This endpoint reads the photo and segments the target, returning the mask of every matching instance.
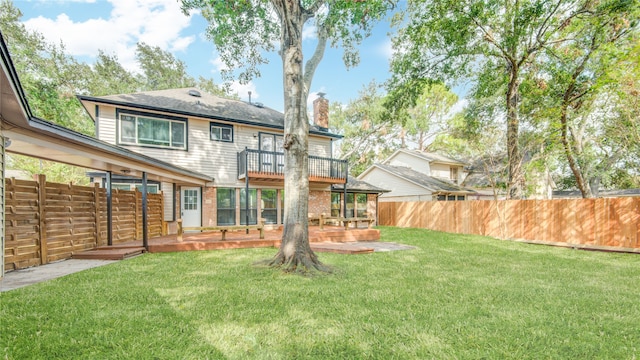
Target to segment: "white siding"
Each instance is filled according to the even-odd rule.
[[[259,149],[258,136],[260,132],[276,134],[282,134],[282,131],[252,126],[235,124],[221,121],[193,118],[188,118],[187,128],[188,132],[188,151],[134,146],[125,146],[129,149],[166,162],[214,177],[216,187],[230,187],[243,186],[244,182],[237,179],[237,154],[246,148],[253,149]],[[99,114],[99,139],[116,144],[116,130],[115,108],[110,106],[101,106]],[[217,122],[223,124],[233,125],[233,143],[210,140],[210,122]],[[326,138],[311,136],[309,140],[309,153],[319,156],[331,157],[331,140]]]
[[[378,168],[373,168],[372,170],[358,178],[374,186],[384,189],[392,189],[391,192],[382,194],[379,198],[381,201],[392,198],[414,198],[418,197],[422,198],[422,201],[431,200],[431,192],[409,181],[403,179]]]
[[[101,106],[98,113],[97,128],[98,129],[97,136],[98,139],[112,144],[116,144],[116,130],[115,111],[115,107],[109,107]]]
[[[450,179],[450,175],[451,167],[452,166],[448,165],[437,163],[432,163],[431,166],[431,176],[439,178],[448,179]],[[461,171],[461,169],[458,170]]]
[[[164,221],[173,221],[174,219],[175,195],[173,189],[173,183],[162,182],[160,186],[163,195],[164,203]]]
[[[309,155],[312,155],[321,157],[332,158],[331,149],[331,143],[330,139],[311,136],[309,138]]]
[[[429,161],[420,158],[403,152],[399,152],[392,158],[388,158],[387,164],[393,166],[397,166],[408,167],[415,171],[428,175],[432,175],[430,166]]]

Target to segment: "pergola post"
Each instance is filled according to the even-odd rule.
[[[143,235],[143,246],[147,252],[149,250],[148,245],[148,234],[147,227],[148,229],[147,208],[147,201],[148,203],[147,196],[147,173],[143,171],[142,176],[142,215],[143,223],[142,221]]]
[[[107,171],[106,174],[105,185],[107,205],[107,246],[113,246],[112,221],[112,175],[111,171]]]

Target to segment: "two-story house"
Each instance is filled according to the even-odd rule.
[[[466,174],[464,170],[465,163],[437,154],[416,150],[399,149],[381,163],[374,164],[362,173],[357,178],[377,187],[391,190],[379,196],[379,201],[422,201],[441,200],[445,201],[458,200],[466,200],[470,194],[474,194],[474,190],[461,186]]]
[[[214,181],[203,187],[190,187],[161,182],[150,184],[149,189],[163,192],[165,200],[165,219],[169,224],[180,217],[186,226],[203,226],[255,224],[258,218],[264,218],[268,224],[281,224],[283,219],[284,177],[283,137],[284,115],[259,103],[251,103],[214,96],[194,88],[184,88],[96,97],[77,96],[95,122],[96,138],[212,177]],[[332,185],[345,184],[347,177],[347,161],[332,158],[334,141],[342,137],[328,131],[328,101],[321,96],[314,103],[314,122],[309,129],[309,172],[310,194],[309,213],[330,213],[332,206]],[[128,188],[135,179],[128,179],[125,173],[113,175],[112,186]],[[93,178],[100,177],[94,172]]]

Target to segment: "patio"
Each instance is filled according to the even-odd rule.
[[[148,253],[232,249],[266,247],[272,247],[276,248],[280,246],[282,235],[282,227],[264,230],[264,239],[260,239],[258,230],[231,231],[226,234],[226,238],[222,241],[222,233],[217,231],[213,232],[185,233],[182,241],[178,241],[176,234],[150,238],[148,242]],[[312,249],[317,252],[328,252],[353,254],[374,252],[374,248],[353,243],[360,242],[377,242],[380,238],[380,233],[378,229],[352,228],[346,230],[342,227],[325,225],[323,231],[317,226],[309,226],[309,239]],[[110,246],[99,247],[95,249],[78,253],[73,255],[73,259],[93,259],[118,260],[142,254],[145,250],[141,239]]]

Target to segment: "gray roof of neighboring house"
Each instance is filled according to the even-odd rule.
[[[372,185],[366,182],[350,176],[348,176],[347,181],[347,192],[358,193],[378,193],[376,194],[390,192],[391,190],[382,189]],[[337,191],[344,191],[344,184],[332,184],[332,190]]]
[[[256,102],[250,103],[238,100],[225,98],[209,94],[196,88],[180,88],[164,90],[151,91],[129,94],[124,94],[95,97],[78,95],[79,100],[84,101],[132,107],[141,109],[168,112],[181,115],[192,116],[279,129],[284,129],[284,114]],[[342,136],[328,132],[314,125],[310,125],[310,133],[335,138],[342,138]]]
[[[410,181],[431,191],[432,193],[445,192],[449,193],[453,192],[460,193],[475,193],[474,190],[462,187],[445,180],[430,176],[424,174],[407,167],[393,166],[381,164],[374,164],[379,168],[397,176]]]

